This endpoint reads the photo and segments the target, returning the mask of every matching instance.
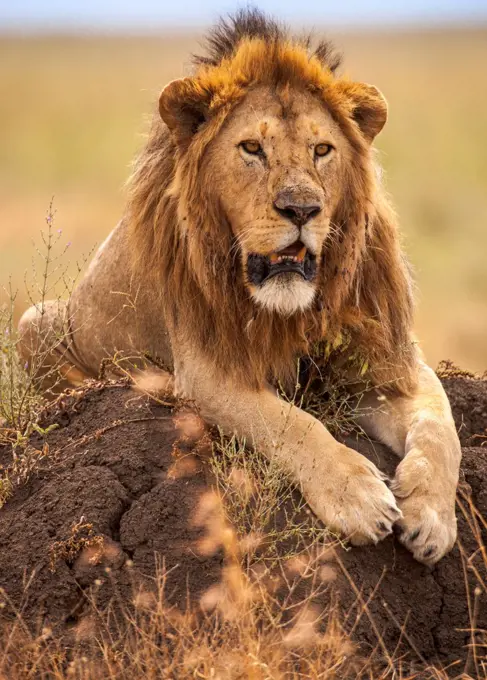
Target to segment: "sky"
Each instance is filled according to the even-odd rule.
[[[0,30],[54,31],[73,30],[101,30],[105,31],[158,29],[162,27],[182,27],[199,26],[211,22],[221,15],[245,6],[245,2],[226,0],[0,0]],[[299,21],[303,25],[336,25],[340,26],[375,25],[391,25],[461,23],[487,22],[487,0],[260,0],[252,4],[285,20]]]

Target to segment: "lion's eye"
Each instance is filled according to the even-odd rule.
[[[262,148],[259,142],[253,140],[249,140],[247,141],[243,141],[240,145],[247,153],[255,155],[262,151]]]
[[[321,143],[315,146],[315,156],[319,157],[323,157],[326,156],[332,151],[333,147],[329,144],[323,143]]]

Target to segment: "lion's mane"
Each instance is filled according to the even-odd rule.
[[[347,353],[365,355],[369,377],[377,384],[393,384],[398,391],[408,391],[414,379],[414,347],[410,335],[412,319],[412,288],[408,268],[399,245],[395,218],[378,180],[372,153],[358,126],[361,113],[357,85],[335,75],[339,62],[330,44],[322,41],[313,51],[309,38],[291,39],[284,28],[255,11],[243,11],[227,22],[221,22],[209,36],[206,56],[194,57],[194,78],[187,79],[186,100],[211,113],[196,135],[182,126],[178,136],[172,136],[160,117],[155,116],[146,146],[136,162],[130,182],[127,215],[136,269],[145,277],[151,277],[154,293],[158,292],[166,322],[183,333],[219,367],[235,379],[257,388],[267,379],[295,376],[297,356],[309,354],[320,340],[348,336]],[[205,149],[250,86],[268,83],[273,87],[303,87],[323,98],[349,141],[354,156],[342,192],[343,199],[332,219],[335,234],[325,242],[318,294],[313,308],[285,319],[255,306],[246,290],[231,228],[212,190],[211,180],[200,168]]]

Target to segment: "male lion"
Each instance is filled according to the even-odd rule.
[[[310,41],[290,37],[284,29],[256,11],[246,11],[218,25],[209,38],[207,56],[195,58],[194,75],[169,83],[163,90],[146,147],[135,164],[125,216],[100,249],[82,281],[67,304],[51,303],[39,324],[39,311],[32,307],[21,320],[21,352],[27,357],[37,335],[58,332],[66,318],[66,339],[50,355],[53,363],[63,354],[67,379],[97,375],[101,360],[120,350],[133,356],[148,352],[173,368],[176,392],[196,401],[205,419],[252,442],[259,451],[276,458],[298,483],[313,511],[332,529],[351,538],[354,544],[380,541],[397,525],[402,541],[422,563],[433,564],[452,548],[456,537],[455,500],[461,450],[446,396],[433,371],[425,365],[411,336],[412,304],[410,275],[399,245],[395,218],[381,187],[371,144],[386,122],[387,104],[377,88],[336,76],[338,61],[327,42],[311,50]],[[271,385],[292,378],[298,357],[308,355],[325,341],[336,347],[344,336],[348,338],[338,359],[342,366],[359,366],[356,377],[370,385],[369,402],[377,404],[363,418],[363,427],[402,457],[390,489],[380,471],[360,454],[335,440],[323,425],[306,412],[281,400]]]

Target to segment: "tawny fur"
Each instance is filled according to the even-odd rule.
[[[212,112],[196,136],[180,130],[175,140],[159,117],[155,118],[146,147],[138,159],[130,182],[128,217],[135,262],[153,277],[154,289],[172,292],[164,297],[166,319],[189,333],[194,344],[203,350],[210,361],[224,366],[236,379],[258,387],[267,379],[288,377],[294,374],[296,357],[310,352],[314,342],[347,331],[353,339],[348,351],[364,353],[373,382],[394,384],[398,392],[408,392],[413,384],[414,349],[410,339],[413,306],[409,273],[400,249],[394,215],[376,178],[372,152],[357,122],[362,107],[368,106],[372,95],[366,87],[335,76],[323,56],[330,52],[321,47],[321,58],[308,50],[308,45],[282,37],[276,32],[271,40],[245,36],[231,48],[213,51],[222,58],[200,63],[194,76],[178,82],[173,96],[192,101],[203,117]],[[250,297],[241,270],[229,266],[229,253],[234,245],[232,231],[211,190],[211,177],[205,176],[201,161],[206,149],[236,105],[255,84],[268,84],[275,88],[304,88],[323,100],[351,144],[353,156],[342,191],[342,200],[332,218],[334,238],[328,239],[324,251],[318,292],[313,308],[287,318],[256,307]]]

